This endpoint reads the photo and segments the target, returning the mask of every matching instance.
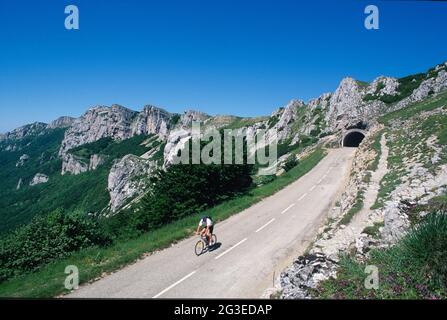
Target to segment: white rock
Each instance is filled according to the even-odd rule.
[[[31,182],[30,181],[30,186],[34,186],[35,185],[44,183],[48,182],[49,179],[47,175],[41,173],[37,173],[33,178]]]
[[[146,185],[145,178],[148,178],[152,171],[156,166],[155,162],[149,161],[133,155],[127,155],[115,163],[112,167],[108,177],[108,187],[110,198],[110,203],[109,203],[111,211],[114,212],[123,206],[127,200],[139,195],[145,191]]]

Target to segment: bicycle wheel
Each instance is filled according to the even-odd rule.
[[[202,254],[205,247],[205,244],[203,240],[199,240],[199,242],[198,240],[195,246],[195,254],[198,256]]]
[[[217,242],[217,236],[214,234],[212,234],[212,245],[214,246]]]

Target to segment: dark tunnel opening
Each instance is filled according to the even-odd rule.
[[[345,136],[343,139],[343,146],[346,147],[358,147],[361,142],[365,137],[362,133],[357,131],[353,131],[345,135]]]

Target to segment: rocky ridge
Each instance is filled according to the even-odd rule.
[[[148,134],[155,134],[164,144],[162,166],[170,165],[174,156],[191,137],[191,125],[193,121],[200,121],[205,129],[231,127],[237,129],[245,127],[246,133],[253,136],[259,129],[277,129],[279,143],[296,144],[310,136],[316,139],[328,136],[340,136],[342,131],[353,127],[371,129],[375,124],[375,117],[391,110],[396,110],[444,90],[447,86],[447,63],[443,63],[428,71],[420,84],[409,96],[396,103],[386,103],[380,100],[385,97],[397,97],[402,91],[402,79],[381,76],[370,83],[364,83],[349,77],[343,79],[334,93],[326,93],[306,103],[300,100],[292,100],[285,106],[277,109],[268,118],[250,119],[243,119],[231,116],[211,116],[199,111],[189,110],[181,114],[170,113],[164,109],[148,105],[140,112],[131,110],[119,105],[93,107],[79,118],[62,117],[48,124],[38,123],[24,126],[0,136],[0,150],[9,151],[17,151],[17,145],[8,142],[32,135],[38,135],[47,129],[66,128],[65,135],[59,150],[59,156],[62,161],[61,174],[77,174],[96,169],[103,161],[99,155],[93,155],[86,161],[69,153],[71,149],[106,138],[121,141],[137,135]],[[149,161],[155,152],[151,151],[144,156]],[[128,165],[132,166],[136,163],[128,160]],[[274,136],[268,134],[269,140]],[[119,193],[111,192],[111,196]],[[18,159],[18,164],[23,163]]]
[[[350,254],[355,256],[357,260],[363,261],[369,258],[370,249],[391,246],[404,237],[414,221],[422,218],[428,212],[412,209],[418,206],[427,206],[434,197],[447,193],[447,160],[444,154],[446,146],[439,143],[436,133],[441,131],[447,119],[447,106],[443,105],[431,111],[424,111],[417,116],[401,120],[393,120],[385,127],[381,125],[374,125],[355,153],[350,176],[344,191],[328,215],[327,223],[319,229],[317,237],[306,255],[300,257],[280,275],[276,289],[269,293],[284,298],[311,298],[320,281],[336,276],[337,264],[341,254]],[[371,145],[378,135],[381,139],[381,154],[377,168],[374,172],[370,164],[378,159],[378,155]],[[346,219],[352,209],[361,198],[363,206],[352,218]],[[393,190],[385,195],[378,193],[379,188],[384,186]],[[387,164],[387,159],[394,159],[393,162]],[[401,158],[401,162],[394,160]]]

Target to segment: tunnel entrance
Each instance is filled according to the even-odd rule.
[[[342,146],[345,147],[358,147],[359,145],[365,137],[365,134],[359,130],[351,130],[353,131],[348,131],[345,135],[342,142]]]

